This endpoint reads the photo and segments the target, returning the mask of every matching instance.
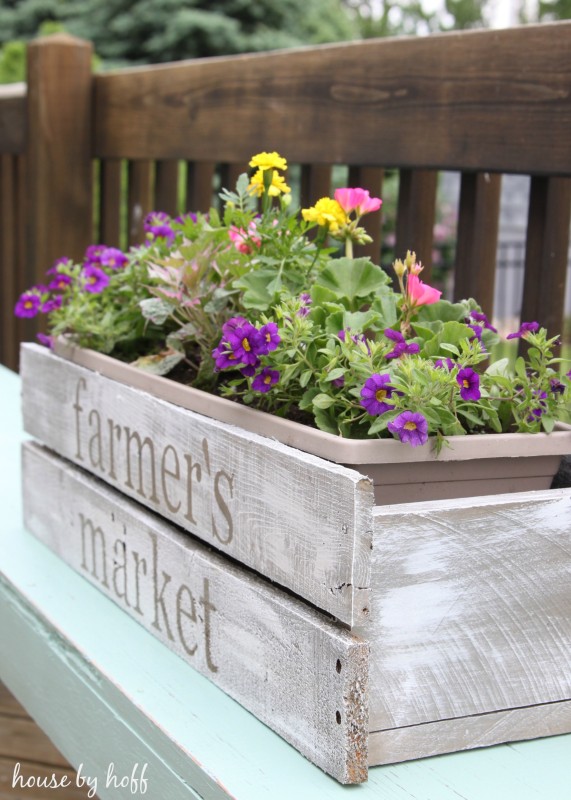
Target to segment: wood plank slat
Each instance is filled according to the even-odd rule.
[[[122,240],[121,229],[122,169],[122,161],[118,159],[101,159],[100,164],[100,229],[97,241],[105,244],[110,247],[121,247]]]
[[[241,174],[250,174],[252,171],[247,161],[238,163],[224,164],[220,164],[220,181],[221,187],[231,190],[234,190],[237,180]]]
[[[0,756],[5,758],[33,760],[46,765],[64,767],[68,766],[68,762],[46,736],[38,734],[37,727],[30,717],[25,718],[0,715]]]
[[[172,217],[178,216],[179,198],[179,162],[176,160],[158,160],[155,165],[155,184],[153,208],[152,210],[165,212]]]
[[[33,443],[23,444],[24,502],[25,525],[31,532],[177,654],[283,736],[313,762],[345,784],[362,782],[367,776],[368,707],[367,703],[368,645],[311,608],[199,544],[117,492]]]
[[[146,238],[143,225],[146,215],[153,210],[152,193],[152,162],[148,160],[136,160],[128,163],[128,191],[127,208],[128,230],[128,245],[140,244]]]
[[[358,187],[368,190],[371,197],[378,197],[382,199],[382,190],[384,175],[384,170],[377,167],[359,166],[349,167],[348,182],[349,187]],[[374,263],[380,264],[381,250],[382,206],[379,211],[368,214],[362,219],[362,225],[373,240],[370,244],[355,247],[355,256],[368,255]]]
[[[478,300],[484,311],[491,320],[493,312],[499,218],[501,191],[501,175],[485,173],[463,173],[461,180],[461,185],[454,276],[454,301],[472,297]]]
[[[212,206],[214,202],[214,180],[216,163],[213,161],[188,163],[187,168],[186,202],[185,207],[187,211],[194,212],[200,211],[206,213]]]
[[[374,512],[371,624],[369,631],[371,649],[370,700],[371,730],[385,730],[571,700],[571,583],[569,579],[571,540],[571,489],[550,490],[379,507]]]
[[[38,345],[23,345],[21,359],[25,430],[62,455],[221,551],[350,625],[368,617],[371,523],[374,487],[362,474],[259,435],[188,410],[64,360]]]
[[[15,83],[0,86],[0,154],[5,155],[24,154],[26,145],[26,118],[27,88],[25,83]]]
[[[395,252],[397,258],[404,258],[408,250],[416,252],[417,259],[422,262],[424,267],[423,278],[426,282],[430,278],[432,262],[433,231],[435,222],[438,173],[432,170],[417,170],[402,169],[400,173],[396,229],[396,237]]]
[[[566,733],[571,730],[571,700],[499,711],[491,713],[438,721],[412,726],[372,732],[369,741],[369,765],[395,764],[399,762],[480,747],[487,747],[498,743],[519,741]]]
[[[301,170],[300,203],[301,207],[308,207],[313,205],[321,198],[331,196],[331,189],[332,169],[331,165],[317,164],[303,164]]]
[[[17,367],[17,351],[16,322],[14,316],[14,306],[19,295],[17,288],[16,231],[16,167],[15,158],[9,155],[1,155],[0,160],[0,273],[2,290],[0,294],[0,362],[14,371]]]
[[[565,294],[569,248],[569,234],[571,214],[571,178],[550,178],[533,176],[531,182],[526,247],[524,284],[521,321],[538,321],[552,335],[563,331]]]
[[[549,25],[522,26],[513,29],[459,32],[422,37],[369,40],[290,51],[197,60],[147,69],[124,70],[95,76],[95,114],[94,155],[106,157],[161,158],[226,162],[248,160],[253,152],[277,150],[293,163],[322,164],[324,153],[330,163],[381,166],[392,168],[470,170],[571,175],[568,143],[571,139],[571,64],[568,57],[571,23],[567,21]]]
[[[29,716],[27,712],[24,708],[2,682],[0,682],[0,714],[16,717],[21,717],[26,718]]]

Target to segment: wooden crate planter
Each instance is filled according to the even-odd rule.
[[[343,782],[364,781],[368,766],[509,741],[571,731],[571,556],[571,490],[560,489],[376,506],[372,482],[360,472],[174,405],[58,357],[38,346],[25,346],[22,361],[25,429],[67,462],[33,445],[25,446],[25,519],[30,530],[165,642],[280,733],[317,764]],[[220,551],[214,555],[178,527]],[[107,569],[96,558],[104,540]],[[161,590],[170,597],[170,610],[161,605]]]

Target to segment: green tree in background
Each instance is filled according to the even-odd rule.
[[[92,41],[98,54],[107,62],[114,64],[135,64],[165,62],[188,58],[231,54],[353,39],[358,36],[358,27],[347,12],[341,0],[243,0],[21,0],[5,0],[0,12],[0,45],[12,40],[31,39],[46,20],[62,23],[68,32]]]
[[[539,12],[538,17],[540,21],[550,21],[571,19],[571,0],[540,0],[539,5]]]
[[[422,0],[344,0],[347,7],[353,12],[363,38],[369,38],[382,36],[426,34],[440,31],[469,29],[486,26],[486,9],[490,0],[445,0],[442,11],[427,10]]]

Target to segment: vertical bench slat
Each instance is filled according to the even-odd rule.
[[[122,160],[118,159],[102,159],[100,163],[100,193],[99,197],[100,207],[100,229],[99,234],[96,238],[101,242],[113,247],[121,247],[121,193]]]
[[[154,202],[152,210],[165,212],[175,218],[178,214],[179,163],[177,160],[157,160],[155,167],[155,179]]]
[[[240,175],[244,173],[249,174],[251,170],[247,162],[242,162],[240,163],[232,163],[222,164],[220,168],[221,187],[227,189],[234,190],[237,181]]]
[[[382,190],[384,175],[384,170],[376,167],[361,166],[349,168],[348,186],[367,189],[372,197],[382,197]],[[368,214],[363,220],[363,226],[374,241],[356,249],[356,255],[369,256],[374,263],[380,263],[381,243],[382,207],[379,211]]]
[[[463,173],[461,181],[461,185],[454,281],[454,300],[472,297],[477,299],[488,316],[492,316],[493,310],[501,186],[501,175],[485,173]]]
[[[31,283],[26,269],[28,244],[27,233],[27,185],[28,161],[26,155],[16,157],[15,194],[16,219],[15,236],[16,294],[20,294],[30,287]],[[35,340],[38,324],[36,319],[16,319],[16,337],[18,342]],[[46,262],[45,269],[51,266],[50,262]]]
[[[128,165],[128,241],[129,245],[138,244],[142,242],[144,238],[143,222],[145,217],[152,210],[152,182],[151,177],[152,161],[146,160],[130,161]]]
[[[185,206],[186,210],[192,212],[200,211],[203,212],[208,212],[213,203],[213,185],[215,170],[215,163],[211,161],[206,162],[188,162],[187,169],[186,201]]]
[[[331,177],[332,169],[330,165],[310,165],[304,164],[301,170],[300,199],[301,207],[308,207],[315,204],[320,198],[330,196],[331,192]]]
[[[10,155],[1,155],[0,160],[0,275],[2,276],[0,298],[0,362],[11,369],[15,370],[17,365],[16,344],[16,335],[13,312],[14,305],[18,296],[17,287],[16,236],[15,228],[16,222],[16,159]]]
[[[521,317],[523,321],[537,321],[546,328],[551,335],[561,331],[564,312],[566,278],[569,242],[569,230],[571,210],[571,178],[543,177],[534,176],[531,181],[525,263],[524,290]]]
[[[436,198],[438,178],[438,172],[434,170],[418,170],[402,169],[400,175],[396,229],[396,239],[395,254],[397,258],[403,258],[408,250],[415,251],[418,259],[424,264],[423,281],[430,279],[432,260],[433,233],[436,209]]]

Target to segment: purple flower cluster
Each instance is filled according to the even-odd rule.
[[[478,327],[490,330],[496,334],[498,329],[491,325],[485,313],[472,310],[465,320],[466,324],[467,324],[471,327],[473,323],[477,323]]]
[[[222,330],[223,336],[217,347],[212,351],[216,371],[232,368],[239,369],[244,376],[249,377],[255,376],[251,386],[253,390],[265,393],[279,380],[279,372],[265,367],[256,375],[261,363],[261,357],[276,349],[281,340],[276,323],[270,322],[258,329],[243,317],[234,317],[224,324]]]
[[[534,333],[538,331],[540,326],[538,322],[534,321],[530,322],[522,322],[519,328],[516,332],[508,334],[506,338],[508,339],[522,338],[526,338],[528,333]]]
[[[169,245],[175,238],[175,233],[171,225],[171,218],[165,212],[157,211],[153,211],[145,217],[143,225],[145,231],[149,239],[164,238]],[[196,221],[196,216],[193,220]]]
[[[399,331],[388,328],[384,330],[384,335],[395,344],[392,350],[386,354],[385,358],[390,360],[391,359],[399,358],[404,355],[418,353],[420,349],[418,344],[414,342],[407,343],[403,335]]]

